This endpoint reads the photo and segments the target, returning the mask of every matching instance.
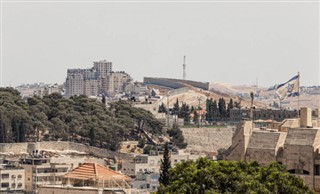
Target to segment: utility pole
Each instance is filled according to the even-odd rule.
[[[183,69],[183,79],[185,82],[186,78],[186,64],[185,59],[186,61],[186,56],[184,56]]]
[[[200,107],[201,97],[198,97],[199,106],[198,107],[198,114],[199,112],[198,117],[198,128],[200,128],[201,114]]]
[[[170,125],[169,124],[169,90],[167,93],[167,123],[168,129]]]

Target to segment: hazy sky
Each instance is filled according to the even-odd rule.
[[[114,70],[125,70],[136,80],[142,81],[144,76],[182,78],[183,55],[187,55],[187,79],[200,81],[233,83],[234,84],[253,84],[258,77],[259,85],[268,86],[287,81],[299,71],[301,75],[301,85],[319,85],[319,3],[313,2],[208,2],[103,2],[15,2],[6,0],[2,4],[2,74],[3,86],[15,86],[25,83],[43,82],[48,83],[64,83],[68,68],[87,68],[92,67],[92,62],[105,59],[113,62]]]

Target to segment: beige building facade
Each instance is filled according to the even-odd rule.
[[[105,60],[94,62],[93,67],[88,69],[68,69],[67,73],[66,84],[66,91],[65,95],[68,97],[75,95],[97,96],[100,94],[108,95],[112,95],[115,93],[119,93],[124,92],[126,85],[130,83],[132,79],[129,74],[125,73],[124,71],[114,72],[112,70],[112,62]]]
[[[226,159],[236,161],[244,160],[249,162],[254,161],[258,161],[262,164],[267,164],[271,162],[277,162],[284,165],[287,169],[289,173],[299,176],[312,188],[320,194],[320,116],[312,117],[310,108],[302,108],[300,118],[285,120],[280,124],[278,128],[254,128],[253,121],[251,120],[242,120],[238,126],[232,139],[232,144],[227,151]]]
[[[8,166],[3,166],[0,170],[0,186],[1,184],[0,190],[1,194],[3,192],[7,192],[24,191],[25,189],[25,171],[24,169],[20,167]]]

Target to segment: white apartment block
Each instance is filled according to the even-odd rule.
[[[20,167],[8,166],[2,166],[2,168],[0,170],[0,183],[1,185],[0,190],[1,194],[3,192],[7,192],[24,191],[25,189],[25,171],[24,169]]]
[[[112,62],[108,62],[107,60],[101,60],[103,61],[94,62],[94,67],[93,67],[98,73],[100,78],[106,78],[108,74],[109,75],[112,71]]]
[[[84,89],[84,81],[83,70],[79,69],[68,69],[68,73],[66,81],[66,96],[80,95],[84,94],[83,87]]]
[[[22,166],[24,167],[25,171],[25,189],[27,192],[36,191],[39,186],[42,185],[51,185],[62,184],[62,180],[63,176],[73,168],[72,164],[62,163],[51,163],[49,158],[46,158],[38,157],[36,158],[26,158],[21,160]]]
[[[121,171],[125,174],[129,176],[135,176],[139,174],[148,172],[155,173],[159,173],[160,171],[161,159],[163,159],[163,155],[138,155],[132,160],[134,161],[124,161],[122,165],[122,169]],[[172,167],[174,167],[176,163],[183,162],[183,161],[192,160],[194,161],[201,157],[203,157],[203,155],[193,155],[185,153],[180,153],[178,154],[171,154],[171,163]]]
[[[75,95],[98,96],[99,94],[112,95],[118,93],[124,92],[125,87],[128,83],[132,81],[130,75],[122,71],[118,72],[112,72],[112,63],[105,60],[102,61],[94,62],[92,69],[68,69],[66,81],[66,96],[70,97],[71,96]]]
[[[89,96],[98,96],[99,92],[98,91],[98,80],[92,79],[88,80],[84,80],[84,95]]]

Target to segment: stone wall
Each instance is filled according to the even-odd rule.
[[[57,150],[61,151],[68,150],[73,150],[90,154],[96,157],[103,158],[112,158],[116,157],[119,159],[127,160],[133,157],[133,154],[122,153],[94,147],[82,144],[64,141],[45,141],[41,142],[36,142],[14,143],[1,143],[0,146],[0,152],[12,153],[16,154],[27,153],[32,153],[33,150]]]
[[[195,87],[206,90],[209,90],[209,83],[207,82],[201,82],[189,80],[174,79],[166,78],[160,78],[148,77],[144,77],[144,83],[147,84],[151,84],[163,86],[168,87],[175,89],[182,88],[186,86],[186,84]]]
[[[22,153],[20,152],[27,153],[27,147],[28,143],[24,142],[26,143],[0,143],[0,152],[5,152],[9,153],[11,152],[16,154],[17,153]]]
[[[229,148],[227,152],[227,160],[237,161],[244,160],[247,147],[249,143],[253,128],[253,122],[250,120],[242,120],[237,127],[237,128],[232,138],[232,144]]]
[[[221,148],[228,149],[232,142],[231,141],[233,133],[235,129],[231,127],[226,127],[228,128],[181,128],[182,131],[185,139],[185,142],[188,143],[187,150],[190,151],[211,152],[216,152]]]

